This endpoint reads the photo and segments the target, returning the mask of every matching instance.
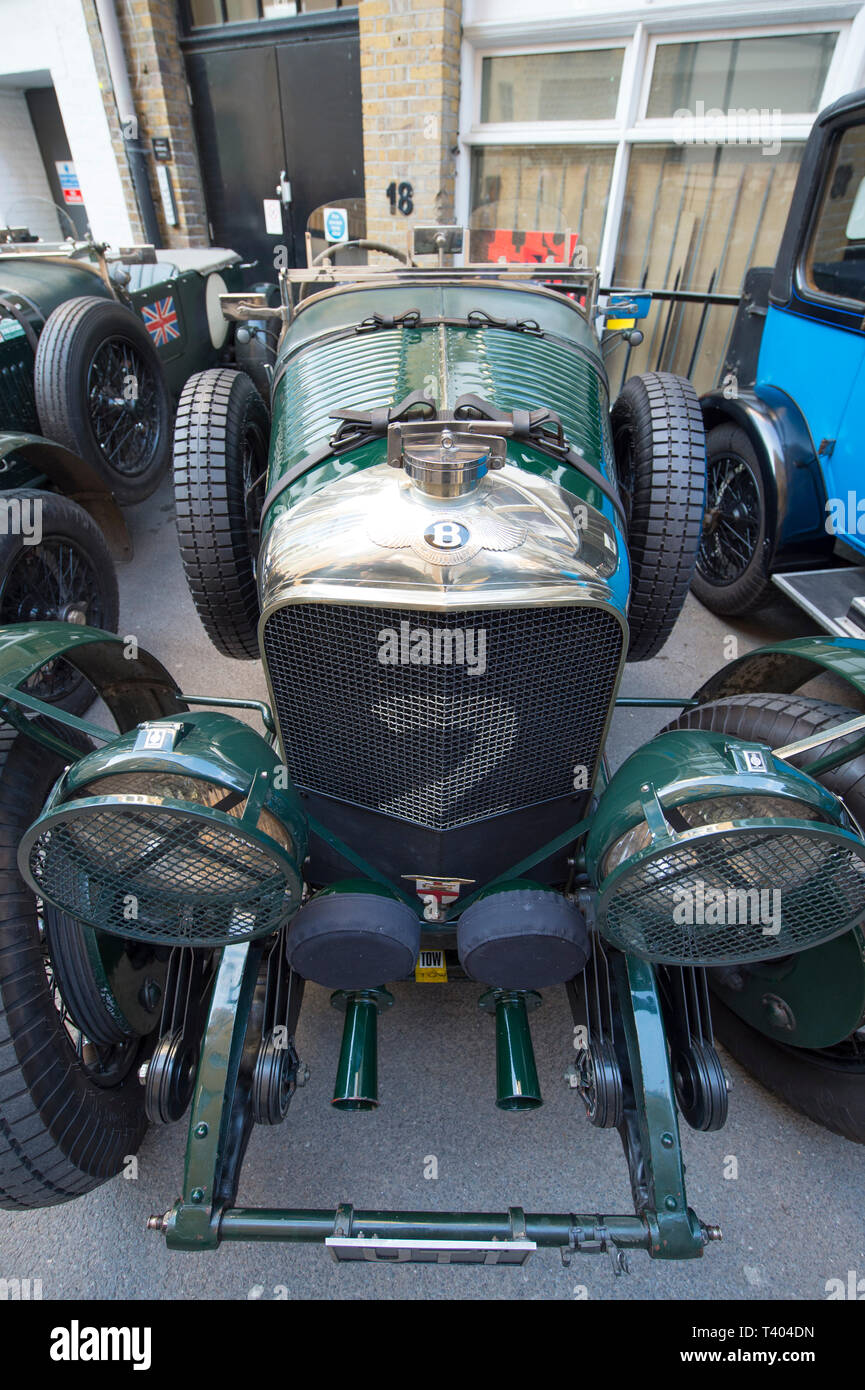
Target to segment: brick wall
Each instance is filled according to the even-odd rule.
[[[360,0],[359,9],[364,142],[364,165],[368,236],[404,246],[407,228],[415,223],[453,222],[459,94],[461,0]],[[413,210],[407,217],[397,210],[392,214],[386,192],[391,183],[411,183]]]
[[[128,0],[116,8],[139,125],[139,138],[147,145],[151,190],[165,246],[208,245],[209,235],[183,58],[178,41],[176,5],[173,0]],[[82,0],[104,97],[114,147],[131,221],[138,239],[143,239],[96,13],[94,0]],[[151,138],[162,135],[170,139],[172,159],[168,165],[178,214],[178,226],[170,227],[165,221],[151,151]]]

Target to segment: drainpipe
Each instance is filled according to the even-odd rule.
[[[138,137],[138,125],[125,55],[113,0],[95,0],[108,66],[122,131],[127,158],[141,220],[147,241],[157,247],[163,245],[149,180],[146,145]]]

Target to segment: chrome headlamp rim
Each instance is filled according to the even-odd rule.
[[[768,821],[762,819],[740,820],[700,827],[684,832],[672,832],[668,838],[658,839],[620,864],[602,883],[597,897],[597,920],[601,933],[622,949],[633,950],[660,965],[713,964],[712,959],[702,958],[697,951],[692,960],[684,960],[681,951],[666,953],[640,951],[620,940],[621,932],[608,926],[608,912],[611,904],[621,900],[620,887],[648,861],[668,857],[672,859],[682,850],[694,846],[705,847],[716,841],[742,839],[742,853],[749,854],[755,834],[777,839],[789,834],[847,847],[860,865],[863,878],[863,903],[865,903],[865,845],[855,833],[838,824],[787,818]],[[740,962],[777,959],[806,947],[791,944],[787,932],[782,931],[777,937],[763,935],[755,947],[738,957]],[[826,930],[809,945],[819,945],[843,935],[861,922],[861,909],[839,920],[831,930]],[[687,877],[679,865],[674,865],[669,887],[680,889]],[[729,891],[743,888],[731,881],[727,886]],[[695,882],[700,870],[699,863],[691,874]],[[750,891],[756,885],[750,885],[742,891]]]
[[[686,799],[669,800],[659,799],[671,837],[683,838],[692,832],[713,832],[747,823],[765,829],[767,819],[785,820],[784,813],[776,808],[783,805],[798,809],[797,821],[835,825],[824,808],[818,808],[790,790],[775,789],[774,793],[731,787],[716,790],[714,795],[692,794]],[[601,861],[599,877],[602,885],[622,866],[629,863],[637,854],[669,841],[654,836],[647,820],[643,819],[636,822],[608,846]],[[705,820],[690,826],[688,831],[676,831],[666,820],[669,812],[678,812],[687,818],[687,812],[701,810],[726,802],[733,804],[744,800],[760,803],[766,808],[764,815],[743,813],[716,820]],[[637,848],[630,853],[620,854],[611,865],[611,858],[633,840],[637,842]]]
[[[303,888],[302,878],[291,852],[259,828],[227,813],[182,800],[129,793],[75,799],[49,806],[25,832],[18,849],[18,867],[23,879],[38,897],[51,903],[61,911],[70,912],[70,903],[59,901],[48,893],[31,868],[42,835],[66,822],[85,818],[104,810],[130,811],[138,808],[154,810],[170,818],[193,819],[224,832],[232,839],[250,842],[269,859],[282,878],[284,909],[276,923],[270,922],[262,929],[230,934],[230,939],[240,941],[271,933],[290,916],[300,899]],[[210,886],[205,893],[197,893],[187,885],[181,891],[159,886],[158,893],[161,898],[180,907],[209,903],[218,906],[242,907],[259,893],[267,880],[240,896],[229,890],[224,895],[214,894]],[[71,912],[77,919],[96,929],[135,938],[135,921],[113,930],[103,919],[90,918],[77,905]],[[148,931],[145,938],[153,943],[172,946],[182,943],[176,931]],[[157,890],[139,885],[139,896],[145,897]],[[125,886],[129,893],[136,894],[135,880],[130,879]],[[93,871],[92,876],[96,880],[100,875]]]

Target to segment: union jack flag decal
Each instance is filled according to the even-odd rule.
[[[173,297],[170,296],[142,308],[142,316],[146,327],[156,346],[160,347],[172,340],[180,337],[177,314],[174,305]]]

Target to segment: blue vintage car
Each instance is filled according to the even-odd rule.
[[[743,614],[763,606],[779,586],[831,633],[865,637],[865,499],[860,411],[865,397],[865,90],[839,99],[821,114],[810,134],[775,269],[753,269],[747,277],[719,387],[701,398],[707,430],[708,488],[704,535],[692,588],[700,600],[718,614]]]

